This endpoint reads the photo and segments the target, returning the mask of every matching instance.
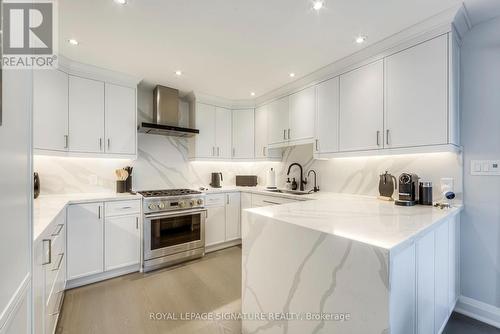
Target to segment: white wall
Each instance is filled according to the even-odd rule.
[[[462,52],[462,142],[464,146],[464,200],[466,205],[461,224],[461,289],[463,295],[500,308],[500,176],[470,176],[470,159],[500,159],[500,17],[474,27],[465,37]]]

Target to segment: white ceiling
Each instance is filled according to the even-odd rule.
[[[141,77],[146,81],[234,100],[250,98],[249,92],[254,91],[259,96],[359,50],[361,46],[354,43],[354,38],[360,34],[368,36],[366,46],[389,36],[461,2],[460,0],[326,0],[326,8],[317,13],[312,10],[310,0],[130,0],[126,6],[117,5],[113,0],[60,0],[60,53],[72,59]],[[78,47],[70,46],[66,41],[70,38],[76,38],[80,43]],[[183,77],[176,77],[174,73],[178,68],[184,72]],[[287,75],[291,72],[297,73],[296,78],[292,79]]]

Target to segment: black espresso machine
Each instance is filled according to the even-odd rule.
[[[395,200],[395,204],[401,206],[415,206],[418,202],[418,186],[419,178],[416,174],[408,173],[404,173],[399,176],[398,182],[399,184],[399,199]]]

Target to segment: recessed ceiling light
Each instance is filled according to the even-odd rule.
[[[292,78],[295,77],[295,73],[290,73],[289,76],[290,77]]]
[[[182,71],[181,70],[177,70],[176,72],[175,70],[175,75],[180,76],[182,75]]]
[[[70,39],[69,38],[68,43],[75,46],[79,45],[79,42],[75,39]]]
[[[250,94],[251,96],[255,96],[257,94],[255,92],[251,92]]]
[[[123,5],[127,4],[127,0],[114,0],[114,2],[118,4]]]
[[[357,44],[361,44],[365,42],[367,38],[366,36],[358,36],[355,40]]]
[[[314,0],[313,2],[313,6],[312,6],[314,10],[318,11],[323,8],[325,3],[324,2],[323,0]]]

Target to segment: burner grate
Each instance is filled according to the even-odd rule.
[[[201,192],[189,189],[168,189],[164,190],[157,190],[139,191],[140,194],[145,197],[154,197],[173,196],[179,196],[190,195],[201,194]]]

